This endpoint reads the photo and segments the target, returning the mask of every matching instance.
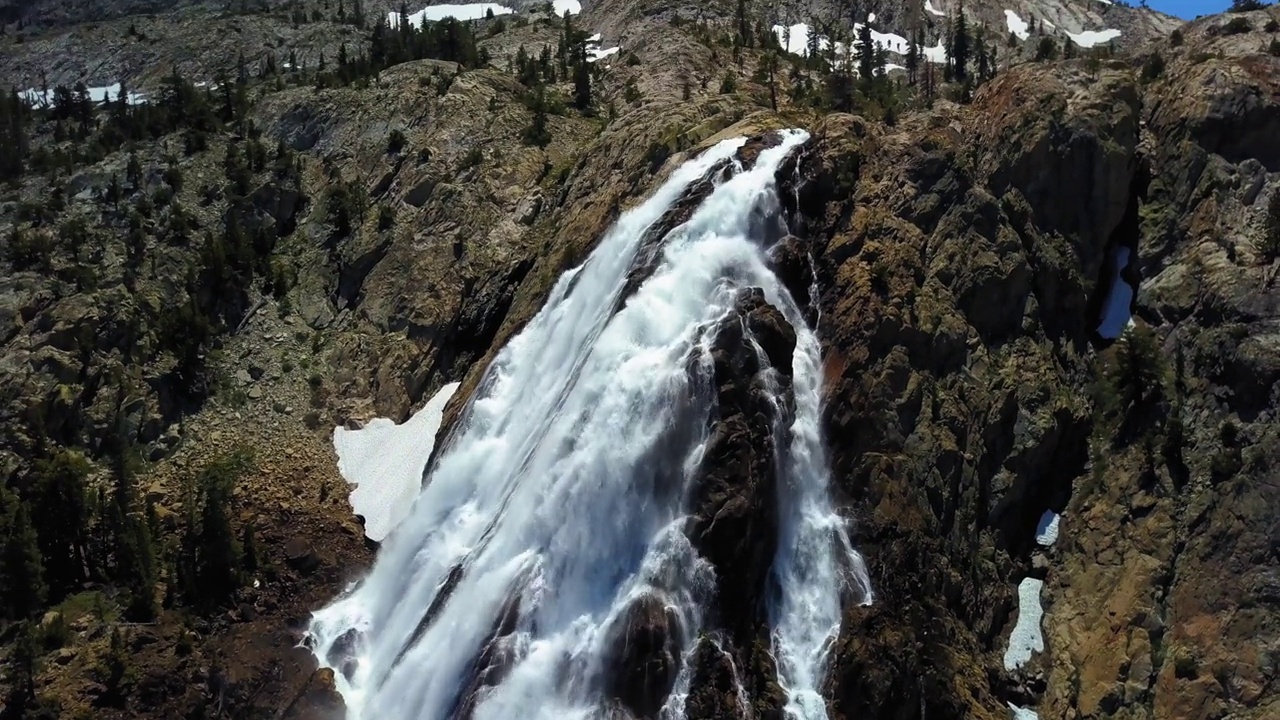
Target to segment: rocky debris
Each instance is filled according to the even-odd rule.
[[[646,594],[631,604],[610,630],[606,643],[606,692],[636,717],[656,717],[675,683],[683,651],[679,643],[682,630],[675,612],[666,606],[661,597],[653,594]]]

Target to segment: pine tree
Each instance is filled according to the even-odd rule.
[[[184,536],[184,562],[190,569],[184,572],[188,582],[188,597],[207,608],[224,602],[240,584],[241,549],[236,541],[230,518],[233,488],[239,476],[248,470],[252,463],[252,457],[245,454],[235,454],[216,461],[201,471],[197,476]]]
[[[970,41],[963,4],[961,4],[953,39],[951,57],[954,77],[958,80],[963,80],[966,76],[966,68],[969,57],[970,47]]]
[[[0,619],[19,619],[29,617],[43,608],[47,595],[47,589],[44,582],[44,573],[37,536],[31,524],[25,504],[14,494],[4,487],[0,487],[0,566]]]
[[[36,635],[37,629],[32,623],[24,623],[18,630],[17,636],[8,665],[9,679],[9,691],[4,699],[5,703],[6,716],[22,720],[37,706],[35,677],[38,646]]]
[[[531,96],[531,108],[534,114],[530,125],[525,129],[523,139],[526,144],[544,147],[549,144],[551,139],[548,127],[547,104],[543,88],[539,85],[533,92]]]
[[[858,53],[859,75],[864,92],[867,93],[874,76],[875,56],[875,45],[873,41],[869,24],[863,23],[859,29]]]
[[[33,473],[31,518],[37,534],[52,599],[60,598],[80,585],[85,578],[86,564],[86,544],[90,516],[85,484],[90,470],[89,462],[78,451],[58,449],[48,458],[36,462]]]
[[[905,61],[908,78],[908,84],[912,86],[916,85],[920,59],[920,46],[918,40],[919,29],[910,34],[907,53]]]

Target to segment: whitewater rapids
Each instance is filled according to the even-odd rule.
[[[681,166],[646,202],[622,215],[583,264],[563,274],[540,312],[494,359],[427,476],[410,512],[385,541],[369,576],[312,618],[309,641],[321,663],[334,666],[350,720],[447,720],[464,713],[481,720],[596,718],[602,716],[604,661],[610,630],[635,598],[648,594],[659,597],[678,619],[685,658],[661,717],[682,719],[690,682],[689,656],[714,600],[714,571],[683,533],[687,499],[706,446],[715,405],[710,351],[715,329],[732,311],[738,290],[758,286],[798,332],[793,361],[795,416],[778,460],[779,539],[772,575],[779,589],[769,607],[774,653],[790,717],[812,720],[827,717],[820,687],[830,645],[839,631],[842,600],[870,601],[866,572],[828,498],[828,473],[820,427],[820,360],[818,340],[787,291],[766,264],[767,240],[781,222],[774,176],[783,160],[809,136],[790,130],[747,171],[732,160],[746,139],[723,141]],[[665,235],[656,267],[629,297],[623,297],[646,234],[687,190],[727,161],[736,163],[684,223]],[[479,657],[500,658],[503,670],[476,684]],[[502,640],[489,642],[500,625]]]

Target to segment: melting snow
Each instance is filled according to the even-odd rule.
[[[1040,601],[1040,593],[1043,586],[1043,580],[1027,577],[1019,585],[1019,605],[1017,621],[1009,639],[1009,645],[1004,656],[1004,667],[1008,672],[1017,669],[1031,658],[1032,654],[1041,652],[1044,648],[1044,642],[1040,626],[1043,610]]]
[[[1007,703],[1010,710],[1010,716],[1011,720],[1039,720],[1038,715],[1035,711],[1024,707],[1016,706],[1011,703]]]
[[[936,47],[922,48],[922,54],[928,61],[937,64],[942,64],[947,62],[947,54],[941,39],[939,43]]]
[[[1117,247],[1114,251],[1113,258],[1115,268],[1112,275],[1102,319],[1097,329],[1100,336],[1109,339],[1117,339],[1131,322],[1130,308],[1134,292],[1133,288],[1121,278],[1122,270],[1128,266],[1130,257],[1130,249],[1126,247]]]
[[[809,32],[809,25],[802,23],[789,26],[774,25],[772,29],[781,44],[785,44],[786,52],[803,56],[807,54],[807,48]],[[820,43],[825,42],[824,38],[820,39]]]
[[[1028,23],[1020,18],[1013,10],[1004,9],[1008,30],[1018,37],[1021,40],[1027,40],[1029,36],[1028,29]]]
[[[471,3],[469,4],[446,4],[429,6],[407,16],[406,21],[416,27],[421,27],[424,21],[434,22],[450,18],[461,21],[477,20],[485,18],[490,10],[495,15],[500,15],[514,13],[513,9],[494,3]],[[389,22],[394,27],[399,21],[400,13],[393,11],[388,14]]]
[[[1048,547],[1054,544],[1058,536],[1058,528],[1060,519],[1060,515],[1050,510],[1046,510],[1042,515],[1038,523],[1036,533],[1035,540],[1039,545]]]
[[[620,51],[620,47],[613,47],[601,49],[598,44],[602,41],[602,36],[599,32],[587,38],[587,46],[588,62],[596,62],[612,55],[616,54]]]
[[[784,44],[787,52],[803,56],[807,55],[810,27],[803,23],[788,26],[774,25],[772,29],[780,42]],[[870,33],[873,43],[891,52],[905,55],[910,45],[906,37],[891,33],[885,33],[872,29]],[[938,48],[926,48],[922,51],[928,60],[936,63],[945,62],[945,53],[940,43]],[[832,46],[827,38],[819,36],[818,47],[824,50]],[[841,43],[837,43],[835,49],[842,54],[847,48]],[[863,24],[855,24],[855,32],[861,31]]]
[[[1099,31],[1083,31],[1079,33],[1066,33],[1078,46],[1087,48],[1109,42],[1121,36],[1121,31],[1117,29],[1106,29]]]
[[[945,13],[943,11],[939,10],[932,5],[931,0],[925,0],[924,8],[928,12],[934,15],[939,16],[945,16]]]
[[[97,87],[88,87],[87,91],[91,102],[100,103],[111,101],[118,101],[121,90],[119,82],[109,86]],[[49,90],[48,94],[33,88],[25,91],[21,94],[23,98],[32,105],[48,107],[52,105],[53,97],[53,89]],[[144,93],[130,92],[128,96],[128,104],[135,105],[145,102],[147,97]]]
[[[573,15],[581,13],[581,3],[577,0],[553,0],[553,8],[556,15],[562,17],[566,11]]]
[[[588,49],[588,62],[596,62],[619,52],[620,48],[616,46],[602,49],[596,48]]]
[[[365,518],[365,535],[374,541],[382,541],[408,513],[421,488],[423,473],[443,417],[444,407],[459,387],[459,382],[443,386],[425,406],[400,426],[385,418],[374,419],[362,429],[354,430],[338,427],[334,430],[333,441],[338,457],[338,468],[345,480],[356,486],[348,497],[354,513]]]

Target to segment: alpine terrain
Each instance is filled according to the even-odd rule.
[[[435,3],[374,0],[0,0],[0,719],[553,720],[1268,720],[1280,717],[1280,7],[1249,0],[1191,22],[1109,0],[575,0]]]

